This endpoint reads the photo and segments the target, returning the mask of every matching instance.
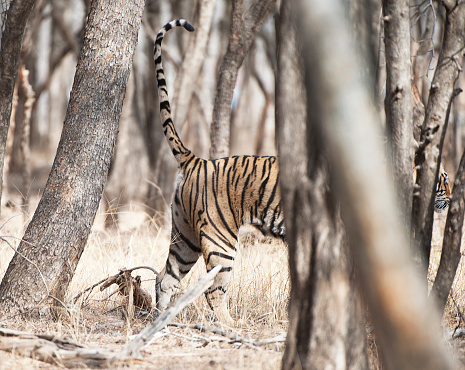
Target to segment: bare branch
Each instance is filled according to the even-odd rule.
[[[35,0],[17,0],[11,2],[6,17],[6,21],[5,28],[1,37],[0,62],[0,199],[2,194],[3,173],[5,149],[10,121],[14,89],[19,65],[21,46],[22,41],[27,21],[35,3]]]
[[[238,71],[257,34],[270,13],[276,1],[277,0],[256,0],[246,15],[242,23],[242,0],[235,0],[233,3],[233,10],[231,14],[231,25],[229,42],[227,51],[222,60],[220,68],[216,92],[211,128],[211,139],[210,158],[219,158],[229,155],[231,104]]]

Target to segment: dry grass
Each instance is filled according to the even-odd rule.
[[[138,205],[132,205],[119,210],[120,226],[115,230],[104,230],[104,214],[98,215],[84,252],[68,292],[67,301],[70,305],[70,315],[66,315],[58,322],[54,322],[47,311],[43,311],[40,319],[15,317],[1,319],[9,328],[37,333],[52,333],[62,337],[68,337],[81,344],[118,350],[127,341],[130,334],[139,332],[147,323],[141,319],[134,319],[128,329],[119,308],[125,300],[114,293],[116,286],[101,292],[96,288],[89,294],[84,294],[75,306],[72,299],[84,289],[109,276],[116,274],[120,268],[148,265],[160,272],[168,255],[169,231],[155,225]],[[287,305],[289,290],[289,278],[286,246],[278,241],[259,237],[246,231],[240,234],[241,243],[227,297],[232,316],[247,323],[242,327],[224,329],[253,339],[264,339],[276,336],[287,330]],[[202,333],[188,328],[168,328],[172,334],[161,337],[145,349],[143,354],[147,361],[136,366],[145,367],[185,368],[187,364],[204,368],[278,368],[284,346],[276,343],[260,349],[214,341],[206,342],[198,337],[212,337],[213,333]],[[183,323],[221,324],[211,322],[212,315],[203,296],[178,315],[177,321]],[[14,237],[9,239],[16,248],[26,225],[21,215],[9,220],[0,231],[0,235]],[[8,367],[40,368],[47,365],[0,351],[0,369]],[[205,271],[205,264],[201,259],[182,282],[181,291],[194,284]],[[142,275],[142,287],[155,297],[155,276],[150,270],[137,270],[133,275]],[[2,278],[14,251],[3,242],[0,246],[0,279]],[[1,217],[4,222],[12,215],[21,213],[16,209],[5,209]]]

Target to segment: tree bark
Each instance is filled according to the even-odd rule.
[[[423,262],[425,277],[428,269],[431,245],[434,207],[434,196],[436,184],[438,180],[438,172],[446,126],[445,117],[453,95],[454,84],[458,77],[465,44],[465,3],[453,1],[442,1],[446,9],[446,18],[442,48],[434,76],[426,109],[424,122],[421,135],[420,147],[416,155],[416,164],[420,166],[417,171],[416,187],[418,191],[413,199],[412,217],[413,221],[413,230]]]
[[[387,136],[391,151],[391,162],[394,181],[398,198],[397,206],[401,213],[406,232],[410,232],[413,190],[412,169],[414,156],[413,137],[413,118],[411,84],[409,5],[409,0],[383,0],[385,57],[386,63],[386,91],[385,104]]]
[[[234,0],[231,15],[231,24],[228,48],[222,60],[220,67],[213,112],[211,128],[211,139],[210,158],[214,159],[227,156],[229,155],[231,105],[238,71],[257,34],[274,7],[276,0],[256,0],[242,21],[243,4],[243,0]]]
[[[395,198],[392,181],[386,172],[380,130],[376,128],[377,117],[359,72],[360,62],[354,55],[355,46],[348,37],[350,33],[341,4],[338,0],[315,0],[302,2],[299,20],[305,36],[304,53],[307,91],[314,92],[308,99],[308,111],[321,117],[315,124],[322,134],[321,145],[325,148],[331,172],[331,184],[335,195],[341,202],[342,212],[366,301],[372,316],[386,369],[452,369],[453,365],[440,340],[439,318],[427,301],[425,289],[408,253],[408,242],[395,209]],[[319,186],[328,186],[324,183]]]
[[[337,203],[330,188],[325,185],[329,183],[328,164],[321,141],[320,129],[313,123],[319,118],[312,115],[312,109],[306,111],[307,97],[313,95],[311,90],[305,91],[302,61],[300,54],[301,47],[291,13],[291,2],[283,2],[276,34],[278,38],[276,119],[280,169],[282,201],[286,217],[287,236],[291,282],[291,291],[289,307],[289,326],[286,348],[282,365],[283,369],[299,368],[306,369],[333,368],[368,369],[366,350],[365,325],[362,306],[355,282],[344,229]],[[313,106],[311,97],[308,106]]]
[[[87,23],[85,39],[80,55],[61,138],[53,165],[41,201],[9,266],[0,286],[0,302],[3,312],[14,313],[31,311],[51,295],[62,300],[84,248],[94,220],[106,179],[117,132],[126,85],[130,71],[144,4],[143,0],[128,3],[123,1],[95,0],[92,4]]]
[[[1,37],[0,64],[0,200],[2,196],[4,160],[6,144],[10,122],[13,96],[18,70],[20,57],[21,45],[27,21],[35,3],[35,0],[17,0],[11,2],[7,14],[5,27]]]

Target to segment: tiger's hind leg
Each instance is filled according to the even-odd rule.
[[[226,302],[225,297],[232,270],[236,253],[236,246],[235,248],[236,239],[231,238],[222,242],[216,241],[204,234],[201,237],[201,245],[207,271],[209,271],[218,265],[222,266],[212,285],[205,293],[206,300],[220,322],[230,325],[234,325],[235,321],[231,317]]]
[[[201,254],[197,238],[191,226],[173,204],[173,216],[170,248],[168,257],[164,268],[157,280],[156,286],[157,308],[160,311],[164,311],[170,302],[171,296],[178,287],[181,280],[187,274],[197,261]]]

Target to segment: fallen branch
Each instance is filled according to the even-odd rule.
[[[223,330],[217,327],[213,326],[208,326],[201,324],[190,324],[174,323],[170,323],[169,326],[188,328],[196,329],[202,332],[211,331],[212,333],[220,335],[227,338],[229,343],[237,343],[250,344],[256,346],[260,346],[273,343],[282,342],[286,342],[286,333],[283,333],[273,338],[262,340],[257,340],[248,338],[229,332]],[[207,338],[210,340],[213,340],[217,338]]]
[[[114,363],[117,359],[118,355],[110,351],[104,349],[88,347],[86,348],[71,341],[63,340],[50,335],[36,335],[24,332],[5,329],[0,329],[0,350],[6,351],[32,358],[55,365],[60,365],[68,367],[73,367],[86,366],[91,367],[100,366],[104,364]]]
[[[152,324],[144,329],[120,351],[115,352],[97,347],[85,347],[68,340],[63,340],[52,335],[39,335],[6,329],[0,329],[0,350],[12,352],[53,364],[68,367],[100,367],[133,362],[141,358],[139,351],[144,345],[148,344],[156,333],[167,325],[170,320],[176,316],[179,312],[203,293],[211,286],[215,277],[221,269],[220,265],[201,276],[197,284],[185,293]]]

